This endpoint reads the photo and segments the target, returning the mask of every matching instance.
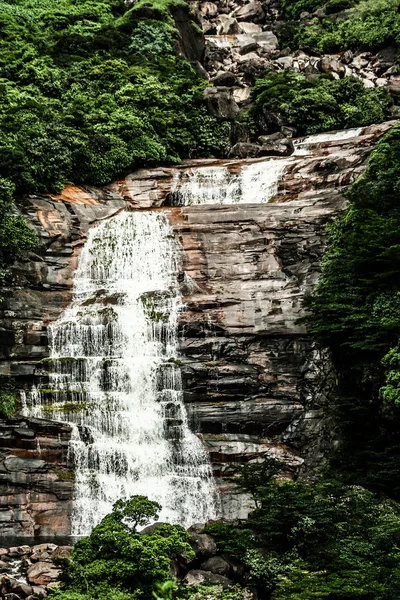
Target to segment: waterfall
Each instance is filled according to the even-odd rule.
[[[165,214],[152,212],[122,213],[91,230],[81,254],[75,278],[72,303],[59,319],[49,326],[50,348],[48,389],[36,389],[26,401],[29,414],[69,422],[73,425],[73,438],[70,445],[70,453],[76,469],[75,497],[72,518],[72,535],[86,535],[108,513],[117,499],[140,493],[162,504],[161,520],[188,526],[196,522],[204,522],[218,516],[218,497],[208,456],[197,436],[190,430],[184,405],[178,355],[177,324],[181,301],[177,279],[179,252],[171,227]]]
[[[287,166],[292,162],[290,158],[284,159],[270,159],[244,164],[236,173],[232,170],[238,167],[233,163],[229,166],[222,165],[202,167],[181,171],[176,175],[171,191],[177,196],[179,205],[209,204],[267,203],[278,191],[278,185]]]
[[[364,128],[363,126],[359,128],[355,128],[333,132],[329,132],[312,135],[300,140],[295,140],[294,144],[295,146],[295,151],[294,155],[298,156],[307,155],[310,153],[309,147],[313,145],[331,142],[343,141],[360,136]]]

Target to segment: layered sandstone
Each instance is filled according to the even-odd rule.
[[[310,145],[308,154],[295,153],[289,160],[275,196],[269,203],[234,204],[181,206],[179,183],[183,176],[210,165],[236,173],[254,161],[268,169],[271,160],[188,161],[179,166],[138,171],[103,189],[67,187],[60,196],[34,196],[24,199],[25,214],[41,238],[40,250],[14,269],[13,281],[0,311],[2,343],[0,374],[14,376],[21,391],[46,382],[47,332],[47,325],[58,317],[70,301],[74,271],[89,228],[121,210],[166,210],[182,247],[181,281],[185,307],[181,315],[181,359],[186,403],[193,424],[209,450],[215,473],[225,494],[225,515],[243,514],[243,499],[232,496],[226,479],[232,472],[232,464],[256,459],[271,453],[286,460],[289,470],[309,475],[335,439],[329,415],[329,398],[335,383],[328,354],[317,346],[301,320],[305,315],[304,298],[314,289],[326,240],[326,226],[347,204],[342,192],[366,167],[368,157],[377,140],[393,123],[365,128],[357,137]],[[67,425],[22,417],[2,422],[0,430],[1,457],[0,532],[25,535],[68,534],[73,482],[67,452],[71,429]]]

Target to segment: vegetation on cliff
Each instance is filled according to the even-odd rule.
[[[400,505],[392,501],[379,499],[376,495],[360,487],[343,485],[334,481],[323,481],[315,485],[275,479],[275,467],[267,474],[265,466],[253,467],[241,483],[251,493],[258,504],[245,527],[222,522],[210,523],[205,531],[213,536],[225,561],[235,566],[232,585],[215,583],[192,586],[171,581],[170,564],[180,565],[184,572],[190,570],[196,557],[189,543],[189,534],[179,526],[160,524],[139,535],[136,528],[155,518],[160,506],[140,496],[116,503],[112,512],[93,531],[91,535],[75,544],[71,560],[63,560],[62,590],[51,593],[55,600],[155,600],[242,600],[249,596],[243,592],[245,587],[254,589],[261,600],[308,600],[315,598],[330,600],[397,600],[400,587],[398,538],[400,533]]]
[[[283,15],[287,21],[280,32],[280,42],[293,48],[301,46],[308,46],[324,52],[333,52],[350,49],[375,51],[389,45],[400,46],[400,0],[298,0],[294,2],[290,0],[283,0]],[[306,12],[312,13],[318,9],[322,9],[319,16],[311,14],[298,22],[301,13]]]
[[[207,113],[202,96],[206,83],[179,51],[179,35],[170,11],[180,7],[189,16],[188,5],[182,0],[140,0],[132,9],[121,0],[63,0],[56,2],[45,0],[0,0],[0,159],[2,179],[0,183],[0,267],[5,267],[25,250],[34,247],[35,237],[20,218],[12,215],[11,193],[59,192],[67,182],[105,184],[123,170],[163,162],[176,162],[187,156],[208,156],[221,150],[227,142],[227,128]]]
[[[332,465],[343,479],[386,492],[400,499],[400,475],[398,467],[400,452],[400,415],[398,406],[400,402],[400,291],[398,274],[400,269],[400,125],[396,125],[381,140],[371,156],[368,170],[350,188],[347,194],[350,204],[349,210],[330,227],[328,248],[324,258],[319,285],[309,304],[312,313],[309,322],[310,330],[319,336],[322,343],[330,347],[339,376],[339,386],[336,410],[338,419],[343,428],[345,445],[332,461]]]
[[[336,129],[342,129],[363,126],[384,121],[390,118],[390,107],[392,102],[386,90],[382,88],[365,89],[362,80],[354,77],[346,77],[337,81],[330,75],[322,75],[312,78],[308,78],[302,74],[287,69],[280,73],[271,72],[257,81],[252,91],[255,99],[254,105],[250,112],[250,116],[256,124],[261,124],[269,112],[277,113],[285,124],[295,126],[299,135],[303,135]]]

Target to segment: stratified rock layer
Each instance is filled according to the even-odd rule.
[[[39,382],[45,387],[47,347],[47,324],[57,318],[70,301],[74,270],[89,227],[123,209],[162,209],[168,212],[183,250],[181,279],[185,306],[181,316],[181,356],[186,402],[193,424],[205,442],[224,495],[224,515],[246,515],[245,499],[233,495],[225,477],[233,472],[231,464],[257,459],[269,452],[286,460],[289,470],[308,476],[335,439],[328,409],[334,378],[328,354],[317,347],[300,319],[305,315],[303,300],[315,287],[326,240],[326,226],[347,205],[342,192],[366,167],[368,157],[377,140],[393,123],[368,127],[357,137],[310,145],[308,155],[292,155],[274,198],[270,203],[223,205],[171,206],[179,195],[179,175],[206,165],[220,166],[234,173],[255,160],[187,161],[178,167],[139,171],[103,189],[67,187],[60,196],[34,196],[25,199],[25,213],[41,238],[41,249],[30,260],[16,267],[13,282],[0,312],[2,344],[0,374],[14,376],[22,391]],[[68,534],[73,483],[66,453],[71,428],[62,424],[24,418],[3,422],[0,431],[1,457],[0,532],[25,535]]]

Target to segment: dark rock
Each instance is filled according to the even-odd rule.
[[[217,547],[215,541],[210,535],[206,534],[202,534],[192,533],[189,541],[192,548],[195,553],[197,557],[207,558],[215,555],[217,551]]]
[[[231,569],[230,565],[223,557],[219,556],[215,556],[210,558],[201,565],[201,569],[205,571],[209,571],[215,574],[225,576],[229,576]]]
[[[30,585],[14,580],[10,580],[10,591],[24,598],[32,594],[33,593],[33,589]]]
[[[285,137],[281,131],[274,133],[273,134],[260,136],[257,140],[258,145],[270,144],[270,143],[279,141],[285,138]]]
[[[241,142],[237,142],[231,149],[229,153],[229,157],[237,157],[242,158],[257,157],[260,153],[260,146],[251,143]]]
[[[146,527],[139,532],[139,533],[144,535],[147,534],[151,534],[155,531],[160,527],[167,525],[167,523],[163,522],[157,522],[153,524]]]
[[[223,585],[221,586],[225,588],[232,585],[232,581],[224,576],[215,574],[211,572],[196,569],[188,572],[183,580],[184,584],[192,586],[199,585],[206,582]]]
[[[213,84],[216,86],[228,87],[232,87],[236,85],[238,81],[236,76],[233,73],[229,72],[223,72],[216,76],[213,80]]]
[[[207,88],[204,93],[204,97],[206,101],[210,113],[221,119],[233,119],[238,116],[240,110],[234,99],[230,88],[222,87],[218,88]]]

